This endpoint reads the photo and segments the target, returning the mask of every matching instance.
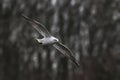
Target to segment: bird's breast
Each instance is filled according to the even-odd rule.
[[[49,38],[43,38],[42,40],[42,44],[44,45],[48,45],[56,43],[55,42],[53,38],[51,37],[47,37]]]

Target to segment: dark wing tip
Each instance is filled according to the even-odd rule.
[[[73,57],[72,56],[71,61],[76,65],[74,66],[80,67],[80,65],[77,60]]]
[[[21,16],[25,19],[29,21],[33,21],[33,20],[26,16],[27,15],[21,14]]]
[[[62,53],[75,64],[75,66],[79,67],[80,65],[72,54],[71,50],[66,46],[59,42],[55,44],[54,47],[60,51]]]
[[[76,61],[74,62],[77,67],[80,67],[80,64]]]
[[[33,23],[38,24],[43,27],[45,26],[41,23],[35,20],[30,18],[23,14],[21,14],[22,17],[27,20]]]
[[[35,20],[30,18],[23,14],[21,14],[22,17],[28,21],[32,23],[34,23],[38,25],[38,24],[42,26],[44,26],[42,24]]]

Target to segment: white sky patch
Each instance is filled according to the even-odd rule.
[[[39,36],[40,35],[36,32],[33,32],[31,35],[33,36],[31,37],[38,38]]]
[[[115,20],[120,19],[120,12],[116,11],[114,11],[113,16],[113,20]]]
[[[51,0],[51,3],[54,7],[56,5],[57,1],[58,0]]]
[[[22,3],[20,6],[20,9],[24,9],[25,8],[25,4]]]
[[[33,54],[33,58],[34,66],[36,67],[40,66],[38,64],[38,56],[37,58],[38,54],[36,52]]]
[[[17,39],[18,35],[22,28],[21,25],[20,26],[14,29],[11,34],[9,38],[9,39],[13,44]]]
[[[53,24],[51,28],[51,32],[58,32],[59,30],[58,26],[57,28],[58,20],[58,12],[56,11],[53,17]]]
[[[44,51],[43,50],[42,57],[44,60],[45,60],[47,56],[47,53]]]
[[[75,5],[76,1],[77,0],[71,0],[71,4],[72,6]]]
[[[52,66],[54,68],[52,69],[57,69],[57,62],[54,62]]]
[[[37,5],[37,10],[41,9],[42,7],[42,6],[39,2]]]
[[[76,60],[80,61],[79,60],[80,56],[79,57],[79,52],[76,52],[75,56]]]
[[[84,5],[83,5],[79,7],[79,12],[80,14],[83,13],[84,9]]]
[[[51,53],[50,57],[53,61],[55,57],[55,50],[52,50]]]
[[[9,6],[10,5],[9,2],[10,4],[9,0],[3,0],[3,6],[2,4],[3,9]],[[9,5],[8,6],[8,4],[9,4]]]
[[[93,6],[92,11],[91,9],[91,13],[92,15],[96,14],[96,6]]]
[[[106,49],[108,45],[106,41],[103,43],[103,48]]]

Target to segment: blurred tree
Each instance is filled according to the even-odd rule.
[[[3,80],[59,80],[120,80],[120,52],[120,23],[120,0],[25,0],[0,0],[0,11],[1,9],[0,16],[0,79]],[[31,25],[26,22],[20,15],[22,13],[34,19],[35,19],[44,24],[51,33],[59,38],[64,44],[68,45],[81,65],[79,70],[70,62],[66,58],[61,55],[56,54],[60,52],[49,46],[42,46],[35,42],[34,37],[40,37],[37,32],[33,29]]]

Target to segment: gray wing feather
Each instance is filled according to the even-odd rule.
[[[68,48],[64,45],[61,43],[59,42],[53,45],[57,50],[58,50],[64,55],[68,58],[77,66],[79,66],[79,63],[77,62],[72,54],[72,53],[69,48]]]
[[[44,25],[35,20],[28,17],[22,14],[22,18],[23,17],[30,22],[35,29],[43,36],[46,37],[50,37],[51,35],[50,34]]]

